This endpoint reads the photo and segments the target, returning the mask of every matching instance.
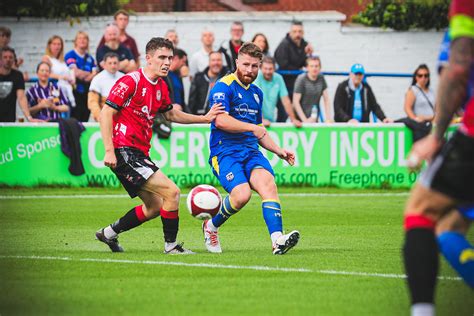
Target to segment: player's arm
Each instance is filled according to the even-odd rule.
[[[167,120],[178,123],[185,124],[189,124],[202,123],[206,124],[210,123],[215,119],[217,115],[224,113],[224,107],[220,104],[214,104],[206,115],[195,115],[184,112],[173,107],[168,111],[163,114]]]
[[[112,138],[113,128],[113,116],[119,111],[107,105],[105,105],[102,109],[100,113],[100,117],[99,121],[101,133],[105,150],[104,164],[109,167],[114,168],[116,167],[117,161],[115,154],[114,149]]]
[[[290,165],[294,165],[295,157],[293,152],[285,150],[277,145],[266,131],[265,132],[259,139],[259,142],[260,146],[261,146],[267,150],[272,152],[289,163]]]

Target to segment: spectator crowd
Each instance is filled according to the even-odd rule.
[[[25,80],[30,80],[28,75],[18,70],[23,61],[9,45],[12,34],[8,27],[0,27],[0,122],[13,122],[17,119],[16,108],[17,102],[28,121],[56,121],[60,118],[73,117],[82,122],[97,121],[110,89],[122,75],[140,68],[140,53],[135,40],[126,30],[129,22],[129,13],[123,9],[115,13],[113,22],[104,27],[104,33],[95,53],[89,51],[89,35],[83,31],[78,31],[74,39],[74,49],[64,52],[64,39],[57,35],[50,36],[45,46],[45,52],[36,69],[36,82],[25,92]],[[301,22],[293,21],[288,32],[277,46],[273,58],[270,53],[268,38],[262,33],[256,33],[251,41],[261,48],[264,55],[258,77],[254,83],[264,92],[263,109],[263,120],[265,127],[275,122],[290,122],[298,128],[304,123],[325,122],[346,122],[351,124],[364,123],[378,120],[384,123],[394,122],[386,116],[371,87],[365,79],[365,67],[357,62],[351,67],[349,77],[338,84],[331,107],[331,97],[328,92],[328,85],[321,70],[323,64],[320,56],[314,55],[313,45],[304,39],[304,28]],[[215,37],[212,30],[204,29],[201,33],[202,48],[189,55],[179,45],[179,37],[176,30],[168,30],[163,36],[171,41],[175,47],[174,56],[166,80],[174,106],[193,114],[205,114],[208,110],[208,98],[210,90],[220,78],[236,69],[235,62],[238,52],[244,41],[244,24],[236,20],[230,26],[230,38],[219,46],[215,46]],[[429,68],[425,65],[420,65],[413,74],[413,81],[406,94],[404,108],[407,118],[418,123],[432,122],[434,115],[434,93],[429,87]],[[185,91],[184,78],[190,81],[190,91]]]

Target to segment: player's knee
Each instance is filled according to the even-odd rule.
[[[179,188],[175,185],[170,189],[170,195],[169,197],[172,201],[179,202],[181,192]]]
[[[242,208],[247,204],[251,197],[251,193],[250,189],[244,188],[233,192],[235,191],[232,192],[231,197],[231,202],[233,207],[237,209],[241,209]]]

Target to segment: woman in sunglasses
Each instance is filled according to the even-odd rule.
[[[406,94],[405,99],[404,110],[409,118],[420,123],[433,121],[435,113],[434,104],[435,96],[433,90],[429,89],[430,81],[430,74],[429,69],[426,64],[420,64],[413,74],[412,83]]]

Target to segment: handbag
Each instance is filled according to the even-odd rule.
[[[394,121],[396,122],[403,123],[412,131],[413,139],[413,143],[423,138],[428,135],[431,131],[432,127],[432,123],[428,121],[423,122],[419,122],[412,119],[408,117]]]

